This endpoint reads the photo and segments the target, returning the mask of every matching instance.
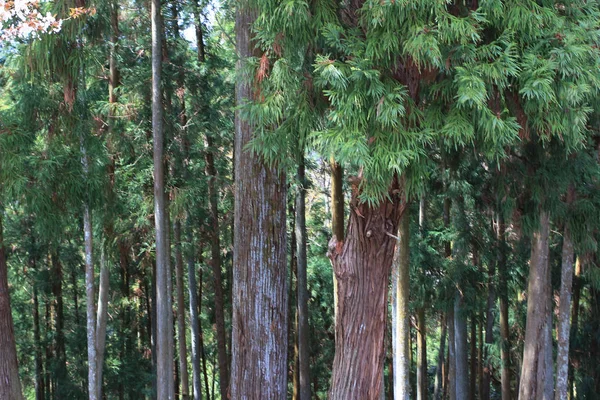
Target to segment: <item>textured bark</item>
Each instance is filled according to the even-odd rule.
[[[546,357],[549,334],[548,326],[550,311],[550,297],[548,255],[549,251],[548,239],[549,231],[549,217],[545,211],[540,211],[540,226],[533,236],[527,296],[527,317],[524,348],[519,391],[519,400],[549,400],[553,397],[551,392],[547,394],[545,384],[547,379],[553,383],[553,377],[548,374]]]
[[[96,349],[97,365],[96,369],[97,373],[97,398],[102,399],[103,373],[103,368],[105,351],[108,310],[109,274],[109,267],[105,257],[105,252],[103,248],[101,252],[100,263],[101,267],[100,274],[100,278],[98,294],[98,301],[96,317],[96,327],[95,331],[96,335]]]
[[[156,376],[157,398],[163,400],[174,400],[173,361],[170,355],[169,343],[172,336],[173,326],[169,322],[172,317],[172,311],[170,307],[169,277],[168,254],[168,228],[165,202],[164,179],[164,138],[162,92],[161,84],[162,66],[162,58],[161,37],[162,37],[160,0],[152,0],[151,7],[152,37],[152,119],[153,141],[154,187],[154,200],[156,243],[156,350],[157,357]]]
[[[417,400],[427,400],[428,396],[427,393],[428,389],[427,368],[427,356],[426,333],[425,311],[423,307],[419,307],[417,310]]]
[[[174,224],[175,258],[176,294],[177,312],[178,352],[179,369],[181,386],[180,391],[180,395],[183,400],[189,399],[189,380],[187,358],[187,341],[185,321],[184,278],[183,257],[181,243],[181,223],[178,219]]]
[[[211,264],[213,276],[215,308],[216,332],[217,341],[219,372],[219,386],[222,399],[227,398],[229,375],[227,348],[227,337],[225,329],[225,320],[224,311],[225,303],[222,282],[221,260],[220,253],[220,234],[219,225],[218,196],[216,182],[216,178],[217,172],[214,163],[214,159],[212,138],[208,134],[205,138],[205,150],[206,174],[208,177],[208,191],[210,214],[211,229],[210,233],[211,251]]]
[[[409,379],[410,373],[410,356],[409,337],[410,333],[409,320],[409,274],[410,264],[409,231],[410,221],[408,207],[400,220],[399,237],[393,264],[392,279],[392,341],[393,363],[393,391],[395,400],[408,400],[410,397],[410,383]]]
[[[266,165],[257,155],[244,149],[253,136],[253,129],[237,109],[235,119],[235,220],[233,276],[232,354],[230,390],[230,398],[238,400],[259,399],[285,399],[287,394],[288,292],[286,249],[286,184],[285,175]],[[236,9],[236,46],[240,64],[256,52],[251,39],[251,26],[257,14],[244,2]],[[240,74],[236,87],[236,103],[238,108],[254,97],[251,83]]]
[[[501,349],[501,360],[502,364],[501,379],[501,384],[502,400],[511,400],[511,379],[510,356],[510,342],[509,327],[507,278],[508,274],[506,260],[506,253],[505,226],[504,217],[501,211],[498,214],[498,229],[497,233],[498,251],[497,255],[498,259],[498,271],[499,277],[498,296],[500,300],[500,323]]]
[[[447,317],[448,333],[448,372],[447,391],[448,399],[453,400],[462,400],[456,396],[456,369],[455,338],[454,315],[454,308],[452,305],[449,309]]]
[[[8,282],[8,274],[7,257],[3,239],[2,209],[0,207],[0,333],[0,399],[13,400],[20,400],[24,399],[21,388],[19,375],[13,322],[10,304],[10,298]]]
[[[307,257],[306,209],[306,199],[305,201],[307,182],[305,176],[305,172],[304,157],[301,155],[298,167],[297,179],[299,187],[296,196],[296,207],[295,228],[297,263],[297,314],[298,360],[299,400],[311,400],[310,373],[310,354],[309,331],[308,308]]]
[[[455,387],[457,400],[469,398],[469,387],[468,380],[469,376],[468,367],[467,327],[466,318],[464,308],[464,299],[458,289],[455,293],[454,310],[454,328],[455,350],[455,378],[456,382]]]
[[[438,361],[436,371],[435,381],[434,386],[434,400],[440,400],[443,394],[444,378],[445,374],[443,372],[445,364],[445,346],[447,331],[447,326],[445,321],[445,317],[443,314],[440,318],[441,332],[440,339],[440,343],[438,355]]]
[[[344,209],[343,176],[343,171],[342,166],[333,159],[330,161],[331,175],[331,202],[332,224],[332,233],[338,242],[343,242],[345,234],[344,229]],[[335,272],[332,271],[333,278],[334,302],[334,321],[338,322],[336,317],[338,308],[337,285],[337,278]]]
[[[96,335],[96,320],[95,297],[95,283],[93,257],[93,243],[91,217],[89,206],[84,206],[83,222],[84,228],[85,256],[85,270],[86,298],[87,344],[88,366],[88,398],[91,400],[97,400],[98,391],[97,372]],[[87,168],[87,161],[84,161],[84,168]]]
[[[356,187],[353,194],[347,235],[345,242],[339,242],[333,237],[329,244],[329,254],[338,282],[338,312],[336,316],[336,349],[332,373],[332,381],[329,396],[330,400],[373,400],[379,398],[383,374],[384,346],[383,342],[386,322],[388,286],[396,241],[393,233],[397,231],[399,221],[405,206],[399,195],[402,191],[396,178],[389,190],[389,197],[374,206],[359,202]]]
[[[557,338],[558,342],[557,365],[555,396],[555,400],[567,399],[568,390],[569,350],[571,322],[570,323],[571,311],[571,303],[574,257],[574,249],[569,225],[567,221],[565,225],[563,235],[562,260],[561,276],[560,299],[558,314],[558,330]]]
[[[574,275],[573,290],[572,323],[572,329],[571,327],[572,334],[577,335],[578,331],[578,325],[580,305],[581,291],[581,285],[582,262],[581,257],[577,256],[575,263],[575,268]],[[574,399],[574,373],[573,368],[570,368],[569,373],[569,399]]]

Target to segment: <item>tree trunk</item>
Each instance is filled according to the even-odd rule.
[[[97,398],[102,400],[103,374],[103,368],[105,351],[108,310],[109,273],[109,269],[106,258],[104,247],[101,250],[100,264],[101,264],[97,311],[96,316],[96,327],[95,331],[96,335],[96,349],[97,365],[96,369],[97,373]]]
[[[573,296],[572,319],[572,328],[571,330],[573,335],[577,335],[578,331],[578,325],[580,304],[581,290],[581,285],[582,261],[580,256],[577,256],[575,263],[575,267],[573,287]],[[572,367],[569,371],[569,399],[572,400],[574,399],[574,370]]]
[[[383,360],[385,356],[383,342],[386,322],[388,286],[396,241],[393,232],[397,231],[399,221],[405,206],[398,193],[402,189],[395,178],[388,197],[375,207],[358,201],[358,190],[354,191],[347,236],[345,242],[339,242],[333,237],[329,244],[329,254],[338,282],[338,312],[336,316],[336,349],[332,373],[332,382],[329,396],[331,400],[376,400],[380,395],[383,366]]]
[[[93,259],[93,244],[91,214],[88,205],[85,205],[83,215],[85,254],[86,299],[87,342],[88,368],[88,399],[93,400],[98,400],[97,363],[96,338],[96,320],[95,297],[95,283]],[[87,161],[84,161],[84,167],[87,171]]]
[[[213,276],[215,306],[216,332],[218,354],[219,374],[219,385],[222,398],[227,399],[229,374],[227,350],[227,337],[225,329],[224,302],[225,304],[223,291],[220,250],[220,238],[218,204],[218,196],[216,184],[216,169],[214,165],[213,145],[211,136],[205,136],[205,145],[206,149],[205,153],[206,171],[208,178],[208,192],[210,212],[211,229],[210,233],[211,243],[211,264]]]
[[[176,277],[177,320],[178,342],[178,354],[181,388],[180,396],[184,400],[189,399],[189,382],[187,358],[187,344],[185,320],[184,282],[183,259],[181,240],[181,222],[176,220],[174,226],[174,232],[176,269],[175,273]]]
[[[410,397],[410,362],[409,364],[410,356],[409,337],[410,333],[409,318],[409,287],[410,251],[409,245],[410,233],[410,223],[409,210],[407,207],[400,221],[399,234],[399,238],[394,258],[392,276],[392,340],[393,362],[393,391],[395,400],[408,400]]]
[[[449,310],[447,317],[448,331],[448,374],[447,391],[449,400],[462,400],[456,396],[456,361],[455,330],[454,305]]]
[[[55,338],[55,350],[54,354],[56,359],[56,365],[54,371],[54,382],[53,393],[56,398],[65,398],[67,389],[67,370],[64,325],[64,311],[62,291],[63,269],[59,256],[58,250],[54,249],[51,256],[52,268],[52,293],[54,297],[54,317],[55,323],[54,328],[56,333]]]
[[[308,307],[307,266],[307,245],[306,222],[306,205],[305,196],[308,183],[305,176],[304,156],[302,154],[299,161],[297,178],[298,184],[298,191],[296,195],[296,212],[295,231],[297,251],[297,302],[298,328],[297,332],[298,338],[298,356],[299,400],[311,400],[310,373],[310,355],[309,332]]]
[[[343,170],[341,165],[332,158],[330,163],[331,173],[331,203],[332,225],[332,233],[338,242],[343,242],[345,234],[344,231],[344,209],[343,176]],[[334,308],[334,323],[337,323],[338,298],[337,279],[335,272],[333,272]]]
[[[469,400],[475,400],[477,392],[477,329],[477,325],[475,316],[473,315],[471,319],[470,329],[470,383]]]
[[[570,319],[571,315],[571,303],[574,257],[574,248],[569,223],[566,221],[563,236],[562,259],[560,298],[558,313],[558,332],[557,336],[558,344],[557,362],[555,400],[559,400],[566,399],[568,394],[569,358],[570,331],[571,327]],[[574,195],[574,188],[572,185],[569,190],[570,194]]]
[[[196,275],[194,257],[193,234],[191,224],[191,218],[188,213],[186,223],[186,236],[188,249],[186,255],[187,263],[188,285],[189,305],[191,334],[192,388],[194,400],[202,400],[201,388],[202,384],[201,379],[201,370],[200,361],[201,355],[199,317],[199,309],[197,291]]]
[[[243,119],[238,109],[235,116],[235,220],[233,276],[232,354],[230,392],[230,399],[286,399],[287,392],[288,284],[287,280],[286,181],[284,173],[267,166],[256,154],[245,150],[245,146],[253,137],[253,129],[248,121]],[[244,2],[236,11],[236,43],[240,66],[249,57],[255,55],[255,48],[251,38],[251,28],[257,14]],[[236,85],[236,103],[239,108],[248,101],[252,100],[254,91],[252,83],[240,76]]]
[[[30,263],[32,270],[36,272],[36,277],[33,283],[33,324],[34,336],[35,358],[35,400],[45,400],[45,390],[43,365],[43,361],[41,349],[40,317],[39,310],[38,279],[37,272],[37,251],[35,247],[35,240],[32,232],[32,239],[30,253]],[[2,242],[0,239],[0,250],[1,252]],[[2,261],[2,255],[0,255],[0,264]],[[0,236],[2,234],[0,225]]]
[[[0,207],[0,333],[0,373],[0,399],[13,400],[24,400],[19,376],[16,346],[13,322],[11,311],[8,278],[8,272],[7,257],[3,239],[3,229],[2,220],[4,211]]]
[[[428,396],[427,393],[428,389],[427,368],[427,358],[426,335],[426,329],[425,310],[422,306],[417,309],[417,400],[427,400]]]
[[[549,270],[548,260],[549,246],[548,241],[550,221],[547,212],[540,210],[539,228],[533,235],[527,296],[527,317],[524,348],[519,391],[519,400],[549,400],[553,397],[551,393],[546,393],[545,384],[547,380],[553,381],[552,376],[548,375],[546,359],[549,332],[547,328],[548,320],[551,310],[549,309],[550,303]]]
[[[454,328],[455,350],[455,362],[456,398],[457,400],[469,398],[469,390],[468,379],[469,375],[468,368],[467,328],[464,306],[464,298],[458,289],[455,293],[454,310]]]
[[[498,256],[499,291],[498,295],[500,300],[500,325],[501,347],[501,357],[502,369],[501,374],[502,400],[511,400],[511,380],[510,357],[510,345],[509,326],[507,277],[508,273],[507,269],[506,260],[505,221],[501,210],[498,214],[498,229],[497,233],[498,249]]]
[[[168,256],[168,229],[165,202],[164,177],[164,144],[162,92],[161,84],[162,66],[162,57],[161,38],[162,34],[160,0],[152,0],[151,7],[152,35],[152,119],[153,141],[154,187],[154,201],[156,244],[156,325],[157,329],[156,342],[157,364],[156,372],[157,396],[160,400],[174,400],[173,361],[170,357],[169,343],[173,328],[168,315],[173,313],[170,307],[169,277]]]
[[[488,294],[486,311],[485,348],[482,362],[484,362],[483,377],[481,396],[481,400],[489,400],[490,396],[491,370],[491,362],[488,348],[494,343],[493,332],[495,317],[496,292],[494,283],[495,275],[495,262],[490,262],[488,266]]]
[[[440,339],[440,343],[438,355],[438,361],[436,370],[436,374],[434,386],[434,400],[441,400],[443,394],[444,376],[443,371],[445,363],[445,346],[447,331],[447,326],[445,321],[445,317],[443,314],[440,318],[441,332]]]

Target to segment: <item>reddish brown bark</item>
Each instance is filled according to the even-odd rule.
[[[353,194],[347,235],[345,242],[339,242],[334,238],[330,241],[329,254],[337,279],[338,311],[336,315],[336,349],[332,374],[332,382],[329,396],[330,400],[367,400],[379,398],[380,394],[384,357],[384,339],[387,309],[388,285],[396,242],[395,232],[397,232],[399,221],[405,206],[398,193],[402,193],[399,182],[395,180],[389,192],[389,197],[374,206],[359,202],[357,190]]]
[[[11,312],[8,282],[8,271],[6,259],[6,255],[3,238],[2,216],[0,213],[0,333],[0,399],[13,400],[22,400],[23,398],[18,371],[18,366],[13,321]]]

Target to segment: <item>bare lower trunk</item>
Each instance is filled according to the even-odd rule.
[[[567,222],[564,228],[563,238],[560,300],[558,314],[558,339],[557,370],[556,379],[555,400],[567,399],[568,390],[569,348],[571,323],[570,325],[571,309],[571,303],[574,257],[574,249],[569,226]]]
[[[208,191],[211,227],[210,237],[211,245],[211,264],[213,276],[214,289],[216,330],[219,372],[219,385],[222,398],[227,398],[229,375],[227,348],[226,344],[227,338],[225,327],[225,318],[224,314],[225,304],[222,281],[221,261],[220,252],[220,238],[218,204],[218,196],[216,182],[216,176],[217,172],[214,164],[213,145],[211,136],[206,136],[205,140],[206,150],[205,156],[206,166],[206,173],[208,177]]]
[[[502,367],[501,374],[502,400],[511,400],[511,380],[510,357],[510,348],[508,304],[507,273],[508,274],[506,262],[505,222],[501,210],[498,214],[498,230],[497,234],[498,250],[498,271],[499,279],[498,296],[500,300],[500,326],[501,348],[501,359]]]
[[[470,381],[469,400],[475,400],[477,392],[477,324],[474,316],[471,318],[470,331]]]
[[[91,214],[87,204],[84,208],[84,231],[85,253],[85,263],[87,315],[87,344],[88,366],[88,398],[91,400],[97,400],[97,390],[98,386],[97,377],[96,331],[95,287],[94,269],[92,252],[93,248]]]
[[[186,255],[187,263],[188,285],[189,305],[191,334],[192,388],[194,400],[198,400],[202,399],[201,386],[202,386],[201,377],[201,372],[200,360],[201,356],[200,337],[200,329],[199,324],[197,288],[195,265],[194,258],[193,235],[190,218],[188,214],[186,222],[186,236],[188,249]]]
[[[301,155],[298,167],[298,174],[297,178],[299,187],[296,196],[296,214],[295,231],[297,251],[297,309],[298,321],[297,325],[298,329],[298,367],[299,389],[299,400],[310,400],[311,396],[310,383],[310,358],[309,335],[308,304],[307,271],[307,245],[306,222],[306,211],[305,196],[307,185],[305,173],[304,157]]]
[[[168,232],[165,198],[164,181],[164,144],[162,90],[161,85],[162,65],[162,56],[161,39],[162,35],[161,18],[161,0],[152,0],[151,6],[152,36],[152,118],[153,140],[154,188],[154,201],[156,244],[156,340],[157,365],[156,372],[157,397],[161,400],[174,400],[173,361],[170,356],[172,352],[169,348],[170,340],[172,336],[173,326],[169,323],[172,315],[169,287]]]
[[[189,399],[189,382],[187,358],[187,339],[185,321],[184,283],[183,258],[181,242],[181,223],[178,219],[174,224],[174,239],[176,267],[175,272],[176,280],[177,321],[178,343],[178,354],[181,388],[180,396],[184,400]]]
[[[495,276],[495,271],[494,262],[490,262],[488,268],[488,294],[486,311],[485,348],[482,362],[484,362],[482,387],[481,396],[481,400],[489,400],[490,396],[491,368],[492,366],[488,349],[494,343],[493,332],[495,317],[496,294],[494,282]]]
[[[249,122],[243,119],[239,109],[235,117],[235,221],[233,275],[232,353],[230,391],[230,399],[286,399],[287,392],[288,284],[287,280],[286,183],[285,175],[268,166],[255,154],[246,150],[246,146],[253,137],[253,129]],[[251,39],[252,26],[257,14],[244,3],[236,10],[236,45],[240,64],[256,53]],[[247,78],[239,75],[236,87],[236,103],[238,107],[253,99],[254,88]]]
[[[396,242],[395,235],[404,206],[398,194],[400,187],[396,179],[389,193],[389,197],[374,206],[359,202],[356,189],[353,197],[348,231],[345,242],[339,242],[334,238],[329,242],[329,254],[338,282],[338,312],[336,316],[336,349],[333,366],[331,388],[329,394],[330,400],[374,400],[379,398],[383,374],[384,346],[383,342],[386,322],[388,285]]]
[[[456,391],[456,398],[457,400],[469,398],[469,390],[468,379],[469,375],[468,370],[467,326],[466,321],[464,299],[458,290],[455,292],[454,313],[454,328],[455,350],[455,369]]]
[[[392,277],[392,340],[393,362],[393,391],[395,400],[408,400],[410,397],[410,384],[409,380],[410,370],[410,356],[409,337],[410,333],[409,322],[409,278],[410,258],[409,249],[410,221],[408,207],[400,220],[399,237],[393,266]]]
[[[95,331],[96,335],[96,350],[97,364],[96,368],[97,376],[97,398],[101,400],[102,396],[103,369],[105,349],[106,339],[106,333],[108,310],[109,273],[109,268],[105,256],[105,252],[102,248],[100,265],[101,263],[100,280],[98,294],[98,301],[96,319],[96,327]]]
[[[448,373],[447,392],[449,400],[462,400],[456,396],[456,351],[455,342],[454,305],[449,310],[447,317],[448,331]]]
[[[441,330],[439,351],[438,354],[438,361],[436,371],[435,381],[434,386],[434,400],[441,400],[443,393],[443,388],[444,376],[443,371],[445,363],[445,345],[447,332],[447,328],[444,315],[442,315],[440,319]]]
[[[578,326],[580,303],[581,292],[581,288],[582,258],[578,256],[575,262],[575,266],[573,288],[573,296],[572,319],[572,328],[571,330],[574,335],[577,335],[578,331]],[[573,368],[569,368],[569,399],[574,399],[574,373]]]
[[[3,236],[2,213],[5,211],[0,207],[0,333],[0,399],[13,400],[23,400],[19,375],[13,321],[11,312],[8,280],[8,270],[5,247],[3,240]]]
[[[548,375],[546,356],[547,356],[547,347],[550,341],[548,326],[550,310],[550,297],[548,255],[549,251],[548,243],[549,227],[549,218],[547,212],[541,211],[539,229],[533,234],[527,297],[527,317],[525,339],[519,391],[519,400],[549,400],[553,397],[551,393],[546,393],[545,380],[553,381],[552,376]]]
[[[427,400],[428,383],[427,374],[427,358],[426,335],[426,330],[425,311],[423,307],[419,307],[417,310],[417,400]]]
[[[332,233],[338,242],[343,242],[345,234],[344,231],[344,204],[343,181],[343,167],[332,158],[330,165],[331,171],[331,203],[332,225]],[[334,271],[333,273],[334,305],[334,321],[338,321],[335,317],[337,314],[338,299],[337,294],[337,279]]]

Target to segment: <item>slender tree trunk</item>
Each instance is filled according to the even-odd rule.
[[[548,257],[549,249],[548,239],[550,222],[547,212],[540,211],[539,229],[533,235],[527,296],[527,317],[525,339],[518,400],[549,400],[553,397],[551,393],[546,393],[545,386],[546,380],[554,381],[548,373],[546,359],[549,332],[547,328],[550,302],[549,273]]]
[[[473,315],[471,319],[470,330],[470,383],[469,400],[475,400],[477,392],[477,329],[477,325],[475,316]]]
[[[286,399],[287,392],[288,284],[287,280],[286,181],[284,173],[269,167],[256,155],[245,150],[245,146],[253,137],[253,129],[249,122],[243,119],[238,109],[235,118],[235,216],[233,290],[232,368],[230,386],[230,399]],[[247,58],[256,54],[254,44],[251,39],[251,28],[257,14],[244,1],[236,10],[236,44],[240,67]],[[240,76],[236,86],[236,103],[238,107],[253,99],[254,90],[251,83]]]
[[[469,390],[468,379],[469,375],[468,370],[467,326],[464,305],[464,299],[462,294],[457,289],[455,293],[454,310],[454,328],[455,350],[455,369],[456,391],[456,398],[457,400],[469,398]]]
[[[403,191],[395,178],[388,197],[375,207],[359,202],[357,190],[354,191],[347,237],[344,242],[339,242],[333,237],[329,244],[329,254],[338,282],[338,312],[336,316],[336,349],[332,373],[332,382],[329,396],[330,400],[376,400],[380,395],[384,353],[383,343],[386,321],[388,285],[396,242],[394,234],[405,206],[398,193]]]
[[[13,321],[11,312],[9,288],[8,283],[8,274],[7,257],[3,239],[3,227],[2,220],[4,211],[0,206],[0,333],[0,399],[13,400],[24,400],[19,375]]]
[[[152,0],[151,6],[152,36],[152,111],[154,182],[154,200],[156,243],[156,305],[157,313],[156,318],[157,334],[156,341],[157,363],[157,397],[161,400],[174,400],[173,361],[170,357],[169,345],[173,327],[169,322],[169,314],[173,314],[170,308],[169,276],[168,235],[168,229],[165,201],[164,178],[164,144],[162,92],[161,84],[162,66],[162,55],[161,40],[162,34],[160,0]]]
[[[91,400],[97,400],[98,391],[97,372],[96,330],[95,288],[95,283],[93,257],[93,243],[91,215],[88,205],[85,205],[83,215],[85,254],[86,298],[87,308],[86,306],[87,320],[87,343],[88,365],[88,398]],[[87,159],[84,163],[84,167],[87,171]]]
[[[417,309],[417,400],[427,400],[428,396],[427,361],[426,331],[425,309],[422,306]]]
[[[483,324],[484,318],[482,313],[479,319],[480,322],[477,327],[478,333],[477,365],[478,397],[479,395],[480,400],[483,392],[484,374],[484,343]]]
[[[30,263],[32,270],[36,272],[36,278],[33,284],[33,323],[34,335],[35,357],[35,400],[45,400],[45,389],[43,365],[43,361],[41,349],[40,317],[39,310],[39,302],[37,268],[37,251],[35,247],[35,241],[32,231],[32,237],[30,255]],[[2,246],[2,242],[0,239],[0,249]],[[2,234],[0,225],[0,236]],[[2,262],[1,255],[0,256],[0,263]]]
[[[511,400],[511,380],[510,357],[510,345],[509,328],[507,276],[508,274],[506,262],[505,222],[503,214],[500,210],[498,213],[498,230],[497,234],[498,252],[499,293],[500,305],[500,325],[501,347],[501,357],[502,367],[501,374],[502,400]]]
[[[563,234],[562,261],[561,276],[560,299],[558,313],[558,332],[557,336],[558,342],[557,367],[555,395],[555,400],[567,399],[568,390],[569,350],[571,323],[570,319],[571,315],[571,303],[574,256],[574,248],[569,223],[566,221]],[[573,186],[570,186],[567,200],[572,203],[575,191]]]
[[[495,317],[496,292],[494,283],[495,275],[495,262],[490,262],[488,266],[488,294],[486,312],[486,318],[485,341],[486,345],[483,356],[482,362],[484,362],[481,400],[489,400],[490,396],[491,370],[491,363],[489,353],[487,348],[494,343],[493,332]]]
[[[447,328],[445,320],[445,316],[443,314],[440,318],[441,332],[440,339],[440,343],[438,355],[438,361],[436,370],[436,374],[434,388],[434,400],[441,400],[443,393],[444,379],[445,375],[443,370],[445,363],[445,345],[447,332]]]
[[[449,311],[447,316],[448,332],[448,373],[447,392],[449,400],[461,400],[456,393],[456,364],[455,329],[454,306],[449,307]]]
[[[205,138],[205,145],[206,149],[205,153],[206,171],[208,178],[208,192],[211,220],[211,230],[210,234],[211,242],[211,264],[213,276],[215,307],[216,331],[218,355],[219,375],[219,385],[222,398],[227,398],[228,388],[229,374],[227,350],[227,337],[225,329],[224,303],[225,303],[223,291],[220,250],[220,238],[218,204],[218,196],[216,184],[216,178],[217,172],[214,164],[213,145],[212,139],[208,134]]]
[[[178,355],[180,376],[181,388],[181,398],[185,400],[189,399],[189,380],[187,364],[187,344],[185,320],[184,281],[184,277],[183,258],[181,240],[181,222],[177,219],[174,224],[174,232],[176,269],[175,273],[176,277],[177,318],[178,344]]]
[[[54,249],[51,256],[52,268],[52,291],[54,298],[54,310],[55,348],[54,354],[56,359],[56,366],[54,370],[54,382],[53,393],[55,397],[62,398],[66,396],[67,376],[66,351],[65,344],[64,321],[64,313],[62,289],[63,269],[59,256],[58,250]]]
[[[571,330],[573,335],[577,335],[578,331],[579,310],[580,306],[581,287],[581,281],[580,279],[582,271],[582,264],[581,257],[577,256],[575,263],[575,269],[573,287],[573,296],[572,319],[572,326]],[[569,368],[569,399],[572,400],[574,399],[574,368]]]
[[[299,188],[296,197],[296,214],[295,231],[297,251],[297,283],[298,347],[299,400],[311,400],[310,373],[310,355],[309,332],[308,307],[307,266],[307,245],[306,222],[306,204],[305,196],[308,183],[305,176],[304,156],[301,154],[298,167],[297,179]]]
[[[187,263],[188,285],[189,306],[191,334],[192,388],[194,400],[202,400],[201,388],[202,384],[201,379],[201,368],[200,364],[201,352],[201,344],[199,320],[199,307],[197,293],[196,272],[195,268],[194,255],[193,236],[191,218],[188,213],[186,221],[186,228],[187,248],[186,255]]]
[[[410,237],[410,222],[409,209],[407,207],[400,221],[399,234],[399,239],[397,245],[393,264],[392,279],[392,330],[393,374],[394,400],[408,400],[410,397],[410,355],[409,338],[410,334],[409,315],[409,287],[410,251],[409,245]]]
[[[100,265],[101,265],[98,295],[98,301],[96,317],[97,316],[95,334],[96,332],[96,349],[97,365],[96,369],[97,375],[97,398],[102,400],[103,374],[103,369],[105,349],[106,339],[106,332],[108,312],[109,271],[109,267],[106,258],[104,247],[101,250]]]

